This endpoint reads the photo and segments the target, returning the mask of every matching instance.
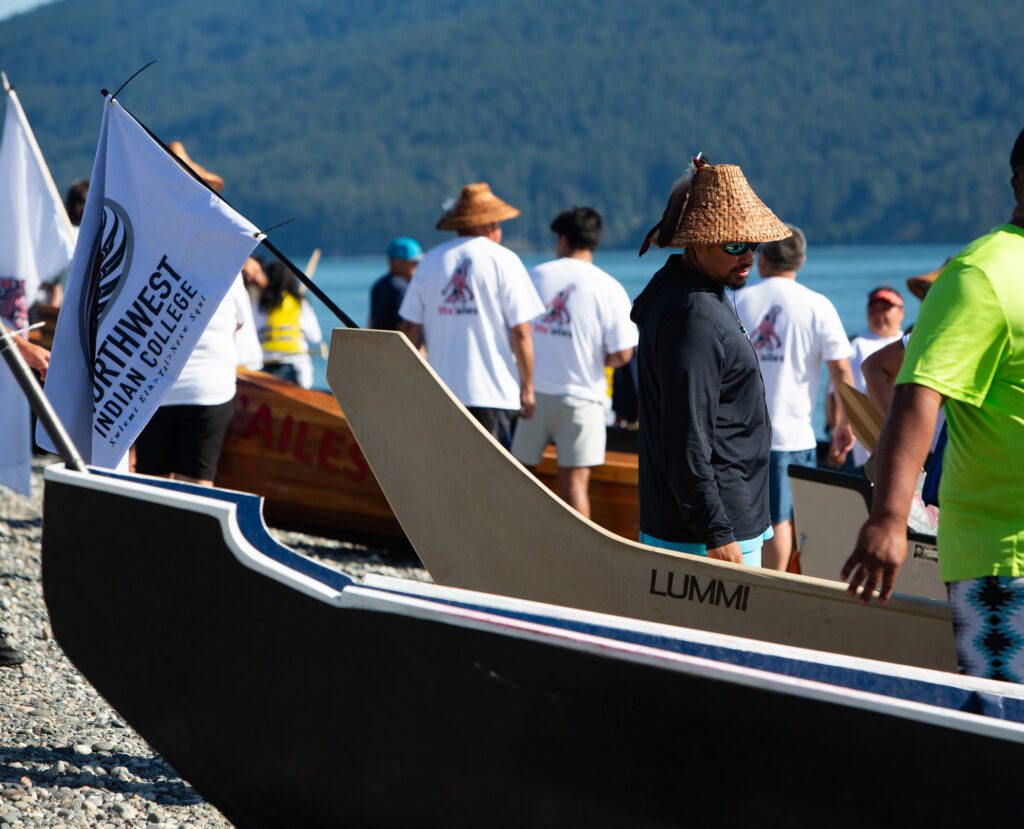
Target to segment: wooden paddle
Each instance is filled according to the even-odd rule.
[[[305,273],[308,277],[312,278],[318,266],[321,256],[321,250],[317,247],[312,253],[306,265]]]
[[[876,450],[885,418],[875,403],[869,397],[843,381],[836,387],[855,436],[868,451],[874,454]]]

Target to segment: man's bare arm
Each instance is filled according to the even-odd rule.
[[[511,327],[509,331],[511,346],[515,355],[520,379],[520,416],[524,419],[530,419],[533,415],[535,407],[535,400],[533,380],[534,360],[534,354],[531,330],[531,324],[527,322]]]
[[[631,360],[633,353],[633,349],[630,348],[619,351],[610,353],[605,356],[604,365],[611,368],[618,368],[625,365]]]
[[[892,404],[894,389],[893,382],[902,365],[905,354],[905,347],[900,339],[885,346],[867,358],[862,365],[862,369],[869,395],[874,402],[878,405],[883,414],[888,412]]]
[[[832,433],[832,440],[829,455],[829,463],[837,468],[843,465],[847,455],[855,443],[855,439],[839,395],[837,392],[834,396],[835,414],[835,423]],[[841,382],[854,386],[854,381],[851,367],[848,359],[826,361],[827,369],[834,388],[838,389]]]
[[[398,324],[398,330],[406,335],[414,347],[419,348],[422,343],[422,336],[423,326],[420,324],[412,323],[405,320],[400,320]]]
[[[50,352],[42,347],[30,342],[26,337],[13,333],[13,329],[7,328],[8,333],[26,362],[30,368],[38,372],[43,380],[45,380],[50,360]]]
[[[874,590],[881,585],[880,602],[886,602],[891,595],[896,577],[906,555],[907,548],[906,533],[907,520],[918,477],[928,453],[939,410],[945,399],[937,392],[918,384],[903,384],[895,388],[893,404],[882,431],[876,456],[877,470],[871,515],[860,531],[855,549],[842,569],[841,576],[845,581],[849,576],[849,592],[854,595],[862,585],[860,602],[867,605]]]

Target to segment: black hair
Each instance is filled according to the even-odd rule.
[[[68,189],[65,196],[65,208],[73,226],[80,226],[82,219],[86,200],[89,188],[89,179],[77,179]]]
[[[765,243],[759,247],[759,251],[772,266],[788,271],[796,271],[802,266],[806,253],[806,239],[802,231],[794,225],[787,224],[788,228],[792,231],[792,235],[784,239]]]
[[[1018,168],[1024,166],[1024,129],[1018,136],[1011,152],[1010,159],[1010,167],[1015,173]]]
[[[564,236],[571,250],[595,250],[600,243],[602,235],[602,219],[598,212],[588,207],[574,206],[558,215],[552,222],[550,226],[551,231],[558,235]]]
[[[267,311],[277,307],[281,302],[285,293],[291,294],[298,300],[301,296],[300,283],[293,273],[277,260],[264,267],[267,278],[268,284],[260,296],[259,305],[262,310]]]

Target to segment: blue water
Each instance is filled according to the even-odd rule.
[[[826,296],[833,302],[848,333],[854,335],[865,329],[866,297],[873,288],[885,284],[895,287],[904,297],[907,311],[905,324],[913,323],[920,303],[906,290],[905,279],[933,270],[958,251],[962,244],[936,245],[815,247],[810,250],[807,263],[799,276],[799,281]],[[322,259],[314,279],[358,324],[365,324],[368,314],[370,285],[387,269],[383,257],[338,257]],[[617,278],[625,287],[631,297],[635,297],[666,258],[668,252],[653,250],[640,260],[634,251],[598,250],[594,262]],[[313,298],[313,303],[325,335],[339,324],[325,307]],[[324,360],[314,356],[316,387],[326,388]],[[521,256],[528,268],[552,258],[552,253],[534,253]],[[815,425],[819,435],[823,435],[823,414],[820,404],[816,410]]]

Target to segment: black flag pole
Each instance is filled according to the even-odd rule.
[[[274,245],[269,240],[264,233],[260,232],[255,236],[267,250],[295,275],[298,280],[326,306],[346,327],[355,329],[360,327],[309,277]],[[235,208],[179,157],[151,130],[132,113],[121,105],[125,110],[159,146],[198,182],[230,207]],[[110,93],[105,89],[101,89],[101,93],[105,99]]]

